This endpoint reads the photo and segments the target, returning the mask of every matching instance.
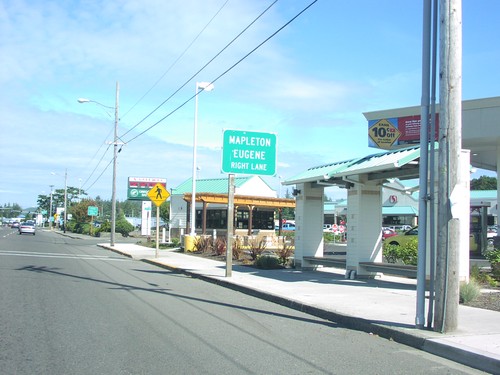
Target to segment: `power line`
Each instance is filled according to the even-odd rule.
[[[165,76],[177,63],[186,53],[192,46],[201,35],[218,15],[227,4],[230,0],[226,0],[219,9],[202,29],[184,50],[177,58],[160,77],[145,94],[140,97],[140,99],[121,117],[123,118],[130,112],[150,93],[158,84]]]
[[[195,77],[201,72],[231,45],[245,32],[259,19],[273,6],[275,5],[278,0],[275,0],[248,25],[234,38],[221,50],[197,71],[190,77],[176,90],[166,99],[152,111],[140,121],[130,129],[121,136],[125,136],[137,127],[153,114],[166,103],[191,81]],[[182,106],[194,98],[197,95],[193,95],[187,102],[185,102]],[[169,115],[173,113],[172,111]],[[150,129],[149,127],[146,131]],[[140,135],[144,133],[143,131]],[[131,139],[138,138],[135,137]],[[178,109],[178,107],[174,112]]]
[[[301,15],[319,0],[314,0],[291,19],[273,33],[249,52],[245,55],[239,60],[210,82],[212,84],[228,73],[243,61],[271,39]],[[127,144],[131,142],[147,132],[162,122],[183,107],[203,91],[203,89],[190,97],[185,101],[177,107],[155,123],[147,128],[143,131],[132,138],[126,142]],[[136,127],[167,101],[176,93],[183,87],[188,83],[186,82],[182,87],[177,90],[159,106],[139,123],[129,130],[126,134],[132,130]],[[227,47],[226,45],[223,50],[216,55],[216,57]],[[203,69],[209,64],[207,64],[201,69]],[[275,4],[277,0],[276,0],[271,6]],[[213,59],[209,61],[209,63],[214,60]],[[197,75],[201,70],[196,73]]]

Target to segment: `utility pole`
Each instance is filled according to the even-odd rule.
[[[460,218],[450,216],[451,203],[450,196],[459,183],[459,165],[461,149],[461,136],[462,114],[461,106],[462,96],[462,13],[461,0],[440,0],[440,104],[438,174],[439,178],[438,187],[438,218],[437,241],[436,278],[436,300],[434,326],[435,331],[446,332],[454,331],[458,324],[459,286],[459,258]]]

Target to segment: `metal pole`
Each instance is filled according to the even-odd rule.
[[[110,246],[114,246],[115,242],[116,215],[116,174],[118,138],[119,104],[119,83],[117,80],[116,85],[116,90],[115,113],[114,138],[114,146],[113,167],[112,190],[112,199],[111,222]]]
[[[425,323],[425,293],[426,271],[426,252],[427,230],[427,208],[428,194],[427,190],[428,180],[428,135],[430,76],[430,52],[431,0],[424,0],[423,19],[423,36],[422,59],[422,86],[421,109],[420,150],[419,177],[419,191],[418,246],[417,269],[417,290],[416,313],[415,323],[417,328],[422,329]]]
[[[228,174],[228,204],[227,211],[228,209],[227,220],[227,237],[226,260],[226,272],[225,277],[232,277],[232,248],[233,242],[234,220],[234,194],[235,190],[234,185],[234,174]]]
[[[196,233],[196,175],[197,153],[197,133],[198,111],[198,95],[199,87],[198,82],[196,82],[195,97],[195,112],[194,119],[193,142],[193,152],[192,189],[191,205],[190,228],[190,236],[195,237]]]
[[[430,265],[429,274],[429,297],[427,319],[427,328],[432,328],[434,317],[435,281],[436,245],[436,235],[435,184],[435,165],[436,115],[436,101],[437,59],[437,54],[438,14],[438,0],[432,0],[432,47],[431,78],[431,112],[430,135],[430,161],[429,179],[430,183],[429,196],[430,200],[429,215],[430,220],[429,231],[429,241],[430,239],[429,252]]]
[[[155,258],[158,258],[159,256],[159,223],[160,217],[159,212],[160,214],[160,207],[157,203],[156,206],[156,237]]]

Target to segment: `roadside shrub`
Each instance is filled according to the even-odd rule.
[[[211,253],[213,249],[211,237],[209,236],[196,236],[194,240],[194,247],[195,251],[205,253]]]
[[[481,271],[481,269],[478,265],[473,265],[470,269],[470,278],[474,280],[479,284],[488,285],[492,287],[497,287],[498,283],[489,273]]]
[[[479,297],[481,293],[479,285],[472,279],[470,279],[469,283],[460,285],[460,302],[466,304],[474,301]]]
[[[256,237],[255,239],[253,239],[249,240],[250,249],[249,250],[251,259],[254,261],[263,253],[267,246],[267,242],[263,239],[258,240]]]
[[[222,237],[217,237],[215,243],[214,249],[215,253],[217,256],[221,256],[225,254],[226,252],[227,243],[226,238]]]
[[[485,253],[485,258],[490,262],[492,271],[492,274],[495,279],[500,280],[500,249],[495,249]]]
[[[411,240],[407,243],[403,245],[392,245],[388,243],[384,243],[383,248],[383,255],[388,263],[395,263],[400,262],[406,265],[417,265],[418,245],[418,241],[416,238]]]
[[[175,247],[179,247],[180,245],[180,239],[178,238],[171,238],[171,242],[174,248]]]
[[[244,250],[242,245],[243,245],[241,240],[239,237],[235,237],[233,240],[232,245],[232,257],[234,260],[238,260],[243,256],[243,252]]]
[[[255,265],[257,268],[264,269],[277,269],[282,268],[282,264],[281,266],[279,262],[279,259],[276,257],[266,255],[264,256],[259,256],[256,260]]]
[[[125,219],[124,218],[116,221],[115,226],[115,232],[120,233],[125,237],[128,237],[129,233],[133,231],[134,230],[134,226]]]
[[[278,246],[278,248],[276,252],[278,256],[278,260],[281,265],[285,266],[288,264],[289,258],[293,255],[294,251],[294,246],[290,243],[286,241],[283,241],[283,244]]]

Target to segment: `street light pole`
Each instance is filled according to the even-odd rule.
[[[197,133],[198,111],[198,97],[200,90],[205,91],[212,91],[214,87],[212,83],[206,82],[196,82],[195,99],[195,115],[194,120],[193,143],[193,159],[192,182],[192,191],[190,223],[190,236],[195,237],[196,235],[196,183],[197,161]]]
[[[116,168],[117,164],[118,144],[118,135],[119,113],[119,83],[117,80],[116,85],[116,97],[114,111],[115,109],[114,124],[113,154],[113,166],[112,189],[112,196],[111,223],[110,242],[110,246],[115,246],[116,213]],[[93,100],[83,98],[79,98],[77,101],[80,103],[85,103],[92,102],[101,106],[107,108],[111,109],[112,107],[104,105],[103,104]]]

